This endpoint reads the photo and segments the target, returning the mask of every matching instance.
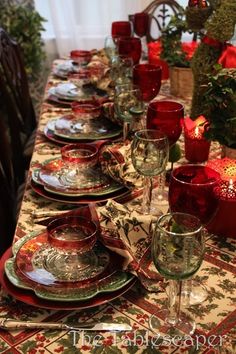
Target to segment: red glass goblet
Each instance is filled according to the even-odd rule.
[[[126,56],[132,58],[134,65],[139,63],[139,62],[141,55],[142,48],[141,47],[141,42],[140,38],[130,37],[120,37],[118,41],[118,51],[119,55]]]
[[[112,37],[115,36],[123,37],[124,36],[131,36],[131,23],[128,21],[115,21],[111,23],[113,24],[112,25],[111,30]]]
[[[183,165],[173,170],[170,181],[169,190],[169,205],[172,212],[186,212],[199,218],[203,225],[207,225],[216,213],[219,201],[218,197],[220,178],[220,174],[207,166],[197,165]]]
[[[149,14],[144,12],[139,12],[141,13],[135,13],[134,16],[133,24],[134,28],[134,31],[137,36],[142,37],[147,33],[149,24]]]
[[[177,141],[180,136],[182,129],[182,124],[184,117],[184,109],[183,105],[177,102],[173,101],[166,101],[168,100],[158,101],[157,100],[150,103],[148,107],[147,114],[147,129],[161,129],[165,133],[167,137],[169,142],[169,146],[171,146]]]
[[[134,84],[138,86],[141,90],[142,96],[143,101],[147,103],[154,98],[159,93],[161,85],[161,81],[162,71],[161,67],[156,65],[150,64],[138,64],[134,66],[133,71],[133,80]]]

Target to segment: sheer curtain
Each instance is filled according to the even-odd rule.
[[[52,55],[61,56],[68,55],[71,49],[79,48],[84,49],[103,48],[105,37],[110,34],[112,21],[124,20],[128,20],[128,15],[141,11],[153,1],[151,0],[56,0],[34,0],[36,8],[41,15],[47,19],[47,21],[44,26],[46,30],[42,35],[45,41],[47,52]],[[188,0],[178,0],[179,4],[183,6],[187,6]]]

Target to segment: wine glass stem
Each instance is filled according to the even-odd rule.
[[[167,320],[168,324],[173,325],[177,324],[179,320],[180,313],[181,307],[181,297],[182,285],[182,281],[180,281],[170,280],[169,285],[169,315]]]
[[[157,194],[160,199],[163,195],[164,188],[165,186],[166,172],[165,170],[161,172],[158,176],[158,183]]]
[[[148,213],[150,212],[150,208],[152,196],[153,184],[152,178],[150,177],[145,176],[144,179],[143,184],[144,182],[143,193],[143,211],[144,213]]]
[[[130,123],[125,121],[123,123],[123,140],[124,142],[127,138],[128,134],[130,130]]]

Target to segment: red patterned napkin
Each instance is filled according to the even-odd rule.
[[[129,210],[126,206],[120,204],[110,199],[105,206],[95,208],[96,209],[100,223],[101,235],[101,241],[106,247],[124,257],[123,270],[130,272],[136,275],[147,289],[153,291],[158,291],[162,290],[162,279],[155,269],[151,257],[151,241],[153,225],[157,219],[155,216],[139,214],[138,212]]]

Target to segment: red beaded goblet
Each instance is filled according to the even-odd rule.
[[[173,101],[166,101],[168,100],[158,101],[157,100],[150,103],[148,107],[147,116],[147,129],[161,129],[165,133],[168,138],[169,144],[171,146],[177,141],[180,136],[182,129],[182,124],[184,117],[184,109],[183,105],[177,102]]]
[[[119,55],[126,56],[132,58],[134,65],[139,63],[139,62],[141,55],[142,48],[141,47],[141,42],[140,38],[132,37],[121,37],[118,41],[118,51]]]
[[[162,71],[161,67],[156,65],[150,64],[138,64],[134,66],[133,71],[133,81],[135,85],[136,85],[140,88],[142,95],[142,100],[147,104],[151,100],[159,93],[161,85],[161,79]]]
[[[149,24],[149,14],[144,12],[139,12],[141,13],[135,13],[134,16],[133,24],[134,28],[134,31],[137,36],[141,37],[145,36],[145,35],[147,32]]]
[[[113,24],[112,25],[111,30],[112,37],[115,36],[123,37],[126,36],[131,36],[131,23],[128,21],[115,21],[111,23]]]

